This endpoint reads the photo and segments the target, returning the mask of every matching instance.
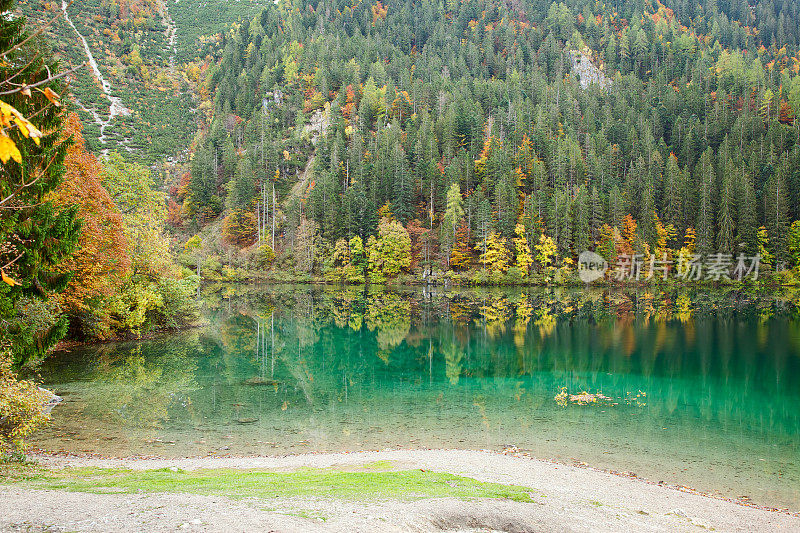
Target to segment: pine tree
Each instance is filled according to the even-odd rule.
[[[603,225],[605,220],[603,206],[597,186],[593,186],[591,195],[590,206],[591,214],[590,212],[591,235],[590,241],[591,247],[594,247],[597,243],[600,237],[600,230]]]
[[[589,249],[591,240],[591,222],[587,194],[585,185],[577,188],[577,192],[575,197],[574,220],[573,228],[574,234],[573,240],[574,244],[574,251],[576,255]]]
[[[626,212],[626,204],[619,190],[615,184],[611,190],[609,197],[609,209],[608,207],[609,220],[612,227],[621,228]]]
[[[738,205],[737,232],[737,242],[741,248],[736,253],[742,252],[753,256],[757,250],[757,208],[755,194],[751,180],[748,174],[743,167],[736,172],[736,177],[738,181],[736,189],[739,200]]]
[[[787,212],[788,208],[785,176],[788,171],[788,160],[784,158],[780,162],[776,171],[767,183],[764,196],[764,203],[765,225],[770,236],[772,255],[778,260],[785,260],[786,253],[785,241],[789,225]]]
[[[735,201],[732,175],[735,171],[732,160],[728,159],[723,165],[722,186],[719,210],[719,224],[717,236],[717,251],[721,253],[733,253],[735,228],[734,221]]]
[[[655,192],[652,177],[645,177],[645,183],[642,192],[642,203],[640,207],[640,215],[641,223],[639,229],[642,240],[651,247],[654,247],[657,235],[655,224],[656,213],[655,206]]]
[[[34,338],[24,333],[31,328],[22,322],[14,306],[21,297],[42,299],[65,288],[72,274],[58,271],[58,267],[74,250],[79,236],[80,224],[76,218],[77,206],[57,208],[49,195],[61,184],[64,171],[63,163],[69,142],[63,140],[62,131],[67,112],[58,101],[58,95],[67,89],[62,80],[53,78],[59,71],[43,41],[30,38],[24,17],[8,15],[14,12],[12,0],[0,0],[0,91],[0,159],[0,208],[0,269],[4,283],[0,283],[0,337],[5,338],[15,332],[21,332],[12,338],[14,366],[18,367],[45,354],[66,332],[66,319],[60,319]],[[35,91],[22,84],[40,84]]]
[[[392,204],[394,212],[400,222],[405,224],[413,215],[414,202],[413,198],[414,192],[414,187],[413,178],[407,164],[406,155],[400,143],[396,143],[393,154],[393,182],[394,198]],[[393,127],[398,123],[394,122]],[[399,129],[399,125],[395,126]]]
[[[711,149],[709,148],[702,155],[695,169],[695,178],[700,190],[699,209],[697,216],[697,247],[700,253],[706,254],[711,252],[714,242],[714,225],[713,200],[715,189]]]
[[[682,199],[682,174],[676,157],[674,153],[670,153],[666,166],[664,180],[665,184],[664,189],[664,202],[663,219],[666,224],[671,224],[676,227],[680,227],[683,223],[682,216],[683,212]]]

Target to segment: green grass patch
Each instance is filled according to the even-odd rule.
[[[28,488],[100,493],[134,493],[138,492],[159,493],[188,493],[208,495],[219,495],[240,498],[250,497],[266,499],[273,498],[322,496],[341,499],[415,499],[449,497],[464,499],[486,498],[505,499],[521,502],[533,502],[531,489],[525,487],[482,482],[469,478],[450,474],[416,470],[407,470],[386,472],[372,471],[339,471],[331,469],[303,469],[292,472],[271,472],[225,469],[187,471],[106,469],[86,468],[71,468],[48,470],[41,468],[23,468],[1,478],[0,482]],[[366,470],[392,468],[389,461],[364,465]]]
[[[386,471],[395,470],[395,462],[388,460],[380,460],[372,462],[362,463],[353,466],[358,469],[374,471]]]

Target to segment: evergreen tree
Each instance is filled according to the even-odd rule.
[[[709,148],[702,155],[695,168],[695,179],[699,186],[700,197],[699,200],[699,211],[697,214],[697,248],[700,253],[706,254],[711,252],[714,242],[714,226],[713,199],[715,191],[715,182],[714,178],[715,172],[713,167],[711,149]]]
[[[597,186],[593,186],[592,189],[590,203],[590,217],[591,233],[590,244],[592,249],[596,245],[600,237],[600,230],[604,223],[605,218],[604,214],[603,205]]]
[[[735,202],[733,180],[733,175],[735,172],[732,161],[729,159],[723,164],[722,175],[722,186],[719,209],[719,224],[717,236],[717,250],[722,253],[732,253],[734,244],[735,228],[734,222]]]
[[[575,196],[574,219],[574,235],[573,239],[574,245],[574,250],[576,255],[584,251],[589,249],[591,238],[591,222],[587,194],[585,186],[579,186]]]
[[[785,245],[787,233],[789,226],[787,213],[788,209],[787,202],[786,181],[785,177],[788,167],[788,161],[784,158],[779,164],[777,170],[767,183],[764,196],[764,205],[765,224],[770,240],[772,255],[779,261],[786,260],[787,255]]]
[[[55,207],[51,194],[60,185],[64,172],[64,160],[69,141],[64,141],[61,134],[67,111],[58,104],[58,95],[67,89],[62,80],[55,78],[58,68],[43,41],[30,38],[24,17],[4,15],[13,12],[13,2],[9,0],[0,1],[0,54],[0,141],[0,208],[0,267],[4,283],[0,283],[0,336],[13,340],[13,363],[18,367],[44,355],[65,334],[67,325],[65,316],[48,323],[45,316],[25,316],[15,307],[21,298],[41,301],[53,293],[63,290],[71,277],[70,272],[58,272],[58,266],[74,249],[79,236],[80,224],[76,218],[77,206]],[[38,85],[36,91],[21,84]],[[41,329],[36,325],[37,321],[45,324]]]
[[[682,187],[682,174],[678,164],[677,158],[672,152],[667,160],[664,178],[665,183],[664,190],[664,214],[663,218],[665,223],[674,225],[676,227],[681,227],[683,222]]]
[[[743,168],[738,170],[736,177],[738,179],[737,194],[739,199],[738,206],[738,215],[737,226],[738,230],[737,239],[741,249],[736,251],[750,255],[754,255],[757,250],[757,205],[752,183],[747,173],[746,173]]]

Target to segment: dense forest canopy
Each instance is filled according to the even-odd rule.
[[[207,83],[213,95],[213,109],[198,138],[189,176],[173,191],[181,205],[175,216],[198,227],[223,215],[228,241],[249,245],[278,225],[278,248],[307,242],[332,253],[336,242],[377,235],[382,209],[406,228],[419,260],[447,268],[461,236],[485,256],[491,236],[515,256],[513,240],[522,234],[531,248],[545,236],[554,241],[561,259],[610,243],[609,260],[627,240],[630,250],[648,255],[686,247],[704,253],[765,253],[787,262],[796,246],[790,224],[800,217],[800,151],[795,113],[800,107],[800,21],[797,2],[621,2],[464,1],[306,2],[283,0],[252,19],[235,25],[221,38],[221,61],[208,70]],[[323,267],[323,254],[318,254],[299,268]]]

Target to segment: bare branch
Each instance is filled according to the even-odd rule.
[[[11,266],[12,265],[24,256],[24,251],[11,261],[0,267],[0,269],[4,270]]]
[[[64,71],[54,76],[50,76],[46,79],[30,85],[25,85],[15,89],[3,92],[0,92],[0,96],[3,96],[18,93],[22,91],[27,88],[28,89],[35,88],[49,83],[63,77],[68,75],[76,71],[87,64],[84,62],[79,65],[66,71]]]
[[[26,183],[23,182],[17,189],[5,198],[0,201],[0,208],[7,202],[11,200],[26,188],[31,186],[37,182],[47,171],[55,159],[55,157],[52,157],[45,168],[38,173],[37,177],[30,182]]]
[[[10,83],[14,79],[19,76],[30,66],[38,59],[42,56],[37,52],[29,62],[21,68],[13,75],[4,81],[3,83]]]

